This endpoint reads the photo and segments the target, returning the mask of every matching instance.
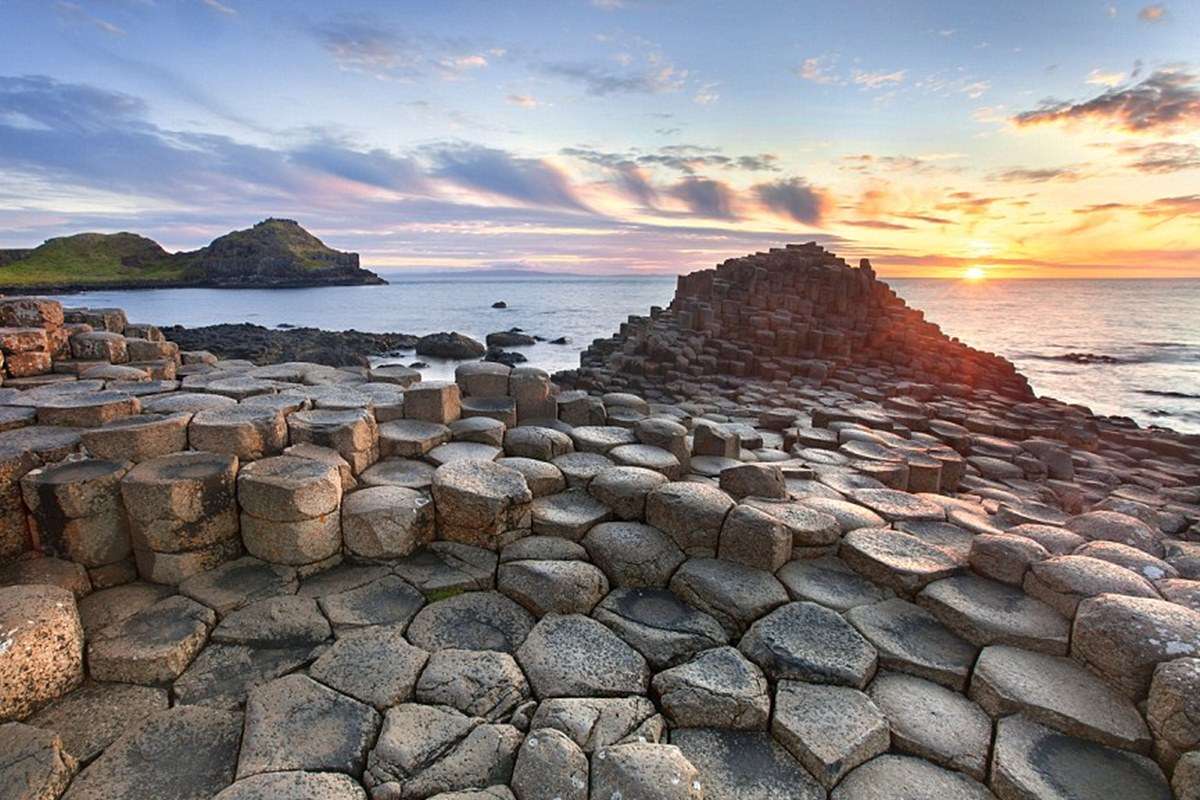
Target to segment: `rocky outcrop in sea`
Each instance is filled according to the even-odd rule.
[[[40,299],[0,299],[5,381],[0,391],[0,747],[0,784],[42,798],[220,798],[691,800],[1034,798],[1193,798],[1200,783],[1200,441],[1164,430],[1144,429],[1033,395],[1008,363],[942,337],[869,275],[805,247],[791,267],[771,253],[682,284],[675,303],[596,345],[560,384],[538,368],[465,362],[452,381],[427,381],[409,367],[332,367],[299,360],[263,365],[186,349],[113,309],[70,311]]]

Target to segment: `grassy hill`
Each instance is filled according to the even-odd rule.
[[[359,267],[357,254],[332,250],[293,220],[268,219],[248,229],[230,232],[200,250],[171,254],[151,239],[131,233],[102,234],[86,233],[51,239],[16,259],[0,260],[0,291],[50,291],[55,289],[134,288],[161,286],[268,287],[383,283],[377,275]]]

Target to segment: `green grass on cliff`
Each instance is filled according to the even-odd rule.
[[[107,234],[86,233],[49,240],[22,258],[0,267],[0,286],[25,286],[86,285],[153,283],[180,281],[183,277],[183,267],[152,240],[130,233]]]

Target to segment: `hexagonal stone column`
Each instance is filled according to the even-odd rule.
[[[186,450],[188,446],[188,427],[192,414],[185,412],[171,413],[144,413],[113,420],[99,427],[83,431],[81,437],[85,448],[95,457],[107,460],[140,462],[148,459]]]
[[[192,418],[188,426],[188,438],[193,449],[235,455],[242,462],[279,455],[288,444],[288,427],[283,414],[271,408],[239,404],[232,406],[199,411]]]
[[[128,525],[120,494],[120,482],[129,469],[129,464],[93,459],[68,461],[31,471],[21,479],[22,492],[32,520],[32,532],[37,546],[46,554],[69,559],[86,567],[90,571],[127,560],[131,553]]]
[[[459,418],[461,414],[461,392],[457,383],[446,381],[422,381],[407,387],[405,395],[405,418],[445,424]]]
[[[530,507],[533,498],[524,476],[514,469],[487,461],[457,461],[440,466],[435,473],[431,489],[436,508],[440,538],[497,550],[528,532],[530,525]]]
[[[459,387],[463,397],[506,397],[509,393],[509,378],[512,370],[508,365],[492,362],[472,362],[456,366],[455,381]]]
[[[122,500],[129,517],[131,538],[139,572],[146,580],[174,585],[194,574],[212,568],[241,554],[235,493],[236,456],[200,452],[186,452],[148,460],[131,469],[121,481]]]
[[[36,407],[38,424],[86,428],[98,427],[115,419],[139,413],[141,404],[136,397],[117,391],[66,393],[52,396],[38,403]]]
[[[37,709],[78,686],[83,681],[83,633],[74,598],[70,591],[49,585],[19,585],[0,588],[0,642],[6,646],[0,647],[0,721],[26,718]]]
[[[288,414],[287,423],[292,444],[309,443],[335,450],[347,461],[356,476],[360,474],[379,459],[379,429],[374,417],[365,409],[315,409]]]
[[[535,419],[557,419],[557,404],[549,374],[543,370],[533,367],[518,367],[513,369],[509,377],[508,393],[516,403],[517,416],[518,422]]]
[[[341,509],[342,533],[347,552],[365,558],[398,558],[406,556],[433,540],[435,529],[435,516],[433,502],[421,492],[397,486],[376,486],[356,491],[346,497]]]
[[[237,478],[238,501],[241,507],[242,538],[247,550],[264,561],[295,566],[303,573],[312,572],[340,553],[342,540],[339,511],[342,494],[341,476],[336,466],[315,460],[290,456],[278,456],[251,463],[242,469]]]

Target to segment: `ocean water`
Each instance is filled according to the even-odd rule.
[[[1144,425],[1156,424],[1200,434],[1200,280],[988,280],[974,283],[931,279],[891,279],[898,293],[946,332],[976,347],[1012,358],[1039,393],[1086,405],[1098,413],[1129,416]],[[609,336],[627,316],[669,303],[676,283],[673,277],[587,278],[533,276],[505,278],[405,277],[391,273],[388,286],[274,290],[174,289],[85,293],[60,297],[68,305],[121,306],[133,321],[194,326],[226,322],[252,322],[272,328],[280,324],[378,332],[394,331],[418,334],[453,329],[482,340],[487,333],[516,327],[551,340],[565,335],[568,345],[539,344],[519,349],[532,364],[551,371],[578,366],[578,353],[594,339]],[[452,376],[454,363],[430,361],[427,377]],[[497,299],[508,303],[508,309],[491,309]],[[397,360],[407,363],[416,357],[409,355]]]

